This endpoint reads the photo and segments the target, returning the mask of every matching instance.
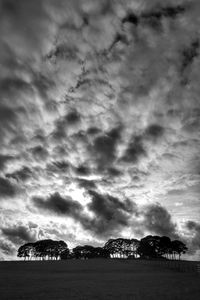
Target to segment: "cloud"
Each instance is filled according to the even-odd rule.
[[[90,127],[89,129],[88,127],[87,133],[90,135],[95,135],[101,132],[101,130],[99,128],[95,127]]]
[[[12,178],[20,181],[25,181],[31,178],[32,174],[32,172],[28,167],[24,167],[12,173],[10,173],[6,174],[7,179],[8,178]]]
[[[17,111],[15,112],[10,108],[3,104],[0,104],[0,135],[2,143],[5,139],[7,133],[16,134],[17,116]]]
[[[146,11],[142,12],[142,13],[137,15],[133,12],[132,12],[125,16],[122,20],[123,23],[130,23],[136,26],[140,25],[141,24],[152,27],[154,29],[160,29],[162,25],[162,21],[164,18],[173,19],[174,19],[185,12],[186,11],[186,7],[182,5],[176,5],[170,6],[167,2],[166,4],[162,6],[161,2],[156,7],[153,2],[153,6],[151,3],[149,9],[147,4],[147,6]]]
[[[99,194],[98,192],[90,190],[89,194],[91,197],[91,202],[87,205],[89,210],[95,214],[94,218],[89,222],[83,222],[83,226],[96,233],[96,234],[105,236],[112,233],[116,232],[124,227],[128,227],[129,223],[129,220],[132,215],[137,213],[137,208],[135,204],[129,200],[120,201],[119,199],[108,194]]]
[[[47,169],[53,173],[58,173],[62,174],[63,173],[67,173],[69,170],[70,165],[67,161],[63,160],[57,160],[53,162],[52,163],[47,165]]]
[[[8,162],[13,159],[13,156],[9,155],[4,155],[0,154],[0,170],[3,170],[7,163]]]
[[[199,54],[199,40],[197,39],[193,41],[192,41],[190,46],[184,49],[183,48],[182,55],[182,62],[181,71],[181,75],[187,75],[185,74],[184,74],[189,66],[191,66],[196,56],[197,57]],[[185,80],[187,79],[186,77]],[[184,83],[186,83],[185,81]]]
[[[16,188],[9,180],[2,177],[0,177],[0,196],[5,197],[5,198],[8,197],[13,197],[17,194],[17,190]]]
[[[108,168],[107,171],[108,174],[111,178],[120,176],[121,174],[122,176],[122,171],[119,170],[119,169],[112,167],[110,168]]]
[[[172,220],[170,213],[168,212],[166,208],[165,208],[159,204],[151,204],[153,205],[149,205],[145,208],[144,215],[144,227],[151,232],[152,232],[159,235],[165,235],[174,238],[176,235],[177,230],[176,225]]]
[[[46,159],[48,155],[48,151],[44,148],[41,146],[39,145],[31,149],[31,151],[33,155],[36,160],[46,160]]]
[[[35,232],[30,230],[31,229],[23,225],[16,225],[18,226],[10,227],[5,227],[1,228],[1,231],[4,236],[10,241],[13,243],[18,245],[23,243],[26,242],[31,242],[35,241],[37,237]]]
[[[95,158],[97,162],[99,169],[105,168],[112,164],[113,162],[116,158],[116,150],[117,144],[119,141],[121,133],[121,127],[117,127],[108,132],[107,132],[103,135],[96,137],[92,146],[92,151]]]
[[[157,124],[151,124],[145,131],[144,136],[147,138],[149,138],[153,140],[154,141],[161,137],[162,136],[164,132],[164,128],[161,126]]]
[[[80,212],[82,208],[82,206],[78,203],[80,202],[75,201],[70,197],[69,196],[65,197],[63,197],[58,193],[54,193],[45,199],[41,197],[33,197],[32,200],[34,205],[40,210],[46,211],[47,212],[56,214],[62,216],[66,215],[67,216],[76,217]]]
[[[95,189],[96,189],[96,184],[94,180],[79,179],[77,180],[79,185],[81,188],[85,188],[86,190]]]
[[[193,221],[188,221],[186,224],[186,228],[193,234],[192,238],[189,238],[190,243],[191,245],[191,249],[189,250],[194,251],[199,250],[200,246],[200,223]]]
[[[66,115],[66,119],[67,123],[72,125],[78,123],[80,121],[80,117],[81,118],[79,113],[75,110]]]
[[[15,254],[16,250],[16,249],[12,243],[8,241],[4,240],[0,240],[0,246],[1,252],[7,256],[11,256]]]
[[[75,169],[75,171],[77,174],[78,175],[82,176],[86,176],[90,174],[91,172],[91,171],[87,166],[81,165],[79,166]]]
[[[146,156],[146,151],[143,145],[143,143],[141,137],[137,136],[139,137],[133,137],[133,138],[129,144],[128,147],[125,152],[122,158],[122,159],[124,162],[133,163],[133,164],[137,163],[140,158],[144,156]]]

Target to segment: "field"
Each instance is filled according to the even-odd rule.
[[[51,299],[62,300],[74,299],[89,300],[101,299],[106,300],[116,299],[131,300],[137,299],[144,300],[148,299],[157,300],[187,300],[200,299],[200,275],[190,272],[182,272],[163,267],[152,262],[125,260],[109,260],[98,259],[94,260],[42,261],[18,262],[0,262],[0,300],[13,300],[17,299],[32,300],[47,300]]]

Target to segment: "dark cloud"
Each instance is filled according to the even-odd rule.
[[[18,93],[18,91],[28,92],[33,89],[32,88],[31,85],[27,83],[27,82],[22,79],[12,77],[14,78],[6,78],[1,81],[0,88],[2,93],[6,95],[6,96],[11,95],[15,93]]]
[[[40,143],[43,144],[46,140],[43,130],[38,130],[40,131],[36,131],[34,137],[33,136],[33,141],[40,144]]]
[[[122,172],[116,168],[112,167],[110,168],[108,168],[107,171],[108,175],[112,177],[110,178],[114,177],[117,177],[123,174],[122,173]]]
[[[65,60],[73,59],[77,59],[77,57],[76,53],[78,52],[78,48],[77,47],[73,47],[72,45],[64,43],[60,43],[62,44],[55,45],[57,46],[49,52],[46,56],[47,59],[52,61]]]
[[[189,250],[194,251],[199,250],[200,246],[200,223],[192,221],[188,221],[186,224],[187,229],[189,229],[189,230],[192,235],[191,239],[190,237],[191,249]]]
[[[161,126],[157,124],[153,124],[149,126],[145,131],[144,136],[147,138],[153,139],[155,141],[162,136],[164,132],[164,128]]]
[[[75,201],[70,197],[68,196],[64,198],[58,193],[54,193],[47,198],[45,199],[41,197],[33,197],[32,200],[35,206],[40,210],[40,209],[44,211],[52,213],[63,216],[65,215],[68,216],[75,217],[79,214],[82,209],[82,207],[80,203],[76,201]]]
[[[153,204],[151,205],[150,205],[145,208],[144,217],[144,224],[145,228],[151,232],[152,232],[159,235],[165,235],[173,238],[176,237],[176,225],[172,220],[170,213],[168,212],[166,208],[165,208],[159,204]]]
[[[135,203],[134,203],[127,199],[123,202],[119,200],[119,199],[108,194],[103,194],[105,195],[100,194],[95,191],[89,190],[89,194],[91,197],[91,203],[88,204],[88,209],[94,213],[95,217],[91,220],[87,222],[83,222],[83,226],[90,230],[99,235],[105,235],[105,236],[109,233],[115,232],[121,228],[125,227],[129,225],[129,220],[132,215],[137,213],[137,209]]]
[[[163,6],[162,8],[160,4],[158,7],[152,7],[148,10],[139,14],[138,15],[133,12],[131,12],[121,20],[124,23],[130,23],[136,26],[140,24],[145,24],[148,26],[150,26],[155,29],[159,29],[161,26],[161,22],[163,18],[174,19],[178,16],[186,12],[186,7],[181,5],[173,6]]]
[[[48,151],[43,147],[39,145],[40,146],[37,146],[31,149],[31,151],[33,155],[33,157],[37,160],[46,160],[48,155]]]
[[[149,21],[151,24],[152,19],[155,19],[159,20],[162,18],[169,18],[173,19],[177,17],[179,15],[185,13],[186,9],[186,7],[181,5],[176,5],[178,6],[166,6],[155,8],[153,10],[145,12],[141,15],[142,18]]]
[[[65,117],[68,124],[73,124],[71,125],[78,123],[80,120],[80,114],[75,110],[66,115],[66,117]]]
[[[122,19],[122,23],[131,23],[137,26],[140,20],[138,19],[141,18],[134,13],[132,12],[130,13]]]
[[[16,132],[17,118],[17,114],[11,108],[6,106],[7,105],[1,104],[0,105],[0,135],[2,142],[5,140],[5,136],[6,137],[8,132],[10,132],[13,134],[17,133]]]
[[[53,163],[55,164],[54,165],[59,169],[63,171],[66,171],[69,167],[69,163],[65,161],[57,161]]]
[[[91,172],[90,168],[86,166],[82,165],[81,165],[75,169],[75,171],[78,175],[83,176],[89,175]]]
[[[85,188],[86,190],[95,189],[96,189],[96,184],[94,180],[80,179],[77,180],[79,185],[81,188]]]
[[[200,44],[198,39],[194,41],[192,41],[191,45],[187,48],[183,50],[182,55],[182,59],[181,72],[183,73],[187,67],[191,65],[194,60],[199,54],[199,50]]]
[[[147,155],[147,149],[146,149],[144,144],[145,140],[151,140],[152,142],[156,142],[159,138],[163,136],[164,132],[164,128],[161,126],[157,124],[152,124],[147,127],[143,133],[143,134],[137,136],[133,136],[124,154],[121,159],[125,162],[134,164],[138,162],[142,157],[146,157]]]
[[[130,163],[137,163],[140,158],[144,156],[146,156],[146,151],[143,145],[142,138],[139,136],[136,137],[135,136],[129,144],[128,147],[125,152],[122,158],[123,161]]]
[[[97,160],[98,166],[101,169],[107,167],[109,167],[116,158],[116,147],[119,141],[121,133],[121,127],[117,127],[108,132],[103,135],[96,137],[92,148],[93,154]]]
[[[87,131],[88,134],[91,135],[95,135],[101,132],[101,130],[99,128],[95,127],[90,127]]]
[[[0,177],[0,196],[5,197],[14,197],[16,195],[17,191],[16,187],[7,179]]]
[[[66,126],[67,128],[66,123],[66,121],[64,120],[60,120],[56,121],[54,132],[52,133],[52,137],[57,141],[59,141],[63,139],[66,139]]]
[[[29,220],[28,225],[30,229],[33,228],[37,228],[38,226],[38,224],[34,223],[30,221]]]
[[[40,74],[36,73],[35,75],[34,73],[34,78],[33,83],[32,83],[37,90],[40,95],[44,101],[45,98],[45,107],[46,107],[48,111],[55,111],[57,107],[54,101],[50,99],[48,99],[48,92],[53,86],[55,89],[55,83],[52,78],[49,78],[42,74]]]
[[[25,181],[32,177],[32,171],[27,167],[23,167],[23,168],[12,173],[10,173],[6,174],[7,179],[8,178],[12,178],[20,181]]]
[[[49,170],[53,172],[61,173],[65,173],[68,172],[70,165],[67,161],[63,160],[59,161],[55,161],[52,163],[47,165],[47,170]]]
[[[2,234],[9,240],[15,244],[21,244],[25,242],[32,242],[36,240],[36,233],[30,230],[31,229],[27,227],[22,225],[18,225],[14,227],[2,228],[1,229]]]
[[[8,255],[14,255],[16,251],[16,249],[12,243],[8,241],[4,240],[0,240],[0,249],[3,254]]]
[[[63,117],[59,119],[55,122],[55,128],[52,134],[52,137],[56,140],[61,140],[66,139],[67,135],[67,129],[71,126],[77,125],[81,120],[81,115],[74,109]]]

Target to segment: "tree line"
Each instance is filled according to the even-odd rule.
[[[154,259],[158,258],[163,259],[180,259],[181,255],[185,253],[188,249],[185,244],[181,241],[177,240],[172,240],[166,236],[156,236],[148,235],[140,240],[134,239],[127,239],[123,238],[111,239],[108,240],[103,247],[95,247],[90,245],[78,246],[70,250],[66,242],[62,241],[56,241],[49,239],[41,240],[34,243],[27,243],[19,247],[18,251],[17,256],[26,260],[36,259],[41,260],[75,259],[107,258],[118,258],[135,259],[139,258],[146,259]]]

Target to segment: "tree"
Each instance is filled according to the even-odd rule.
[[[171,252],[171,242],[170,238],[166,236],[162,236],[160,239],[160,253],[163,257],[163,254],[165,258],[169,258],[169,256]]]
[[[188,249],[184,243],[178,240],[175,240],[171,242],[172,253],[176,255],[176,253],[179,257],[179,261],[181,256],[181,255],[185,253],[186,253],[186,252]]]
[[[27,259],[32,259],[30,258],[34,257],[35,253],[35,250],[34,243],[27,243],[19,247],[17,255],[19,257],[23,257],[24,259],[25,261],[27,257]]]
[[[43,260],[48,259],[59,259],[61,255],[63,252],[68,250],[68,248],[67,244],[63,241],[54,241],[50,239],[45,239],[47,240],[41,240],[34,243],[30,243],[22,245],[18,250],[18,257],[30,258],[31,259],[33,257],[43,259]]]
[[[130,242],[130,250],[128,256],[129,257],[137,258],[138,254],[138,250],[140,243],[140,241],[136,239],[131,239]]]
[[[138,248],[138,252],[141,257],[148,258],[156,258],[161,257],[161,251],[160,242],[161,238],[162,237],[149,235],[141,239],[140,244]]]
[[[62,252],[60,255],[61,260],[63,260],[71,258],[70,256],[70,252],[68,248],[63,251]]]
[[[85,245],[83,246],[78,246],[74,248],[73,247],[72,253],[72,257],[76,258],[77,259],[83,259],[100,258],[109,258],[110,256],[109,252],[105,249],[100,247],[94,247],[90,245]]]
[[[111,239],[106,242],[104,246],[104,249],[108,251],[110,253],[110,257],[115,258],[120,258],[135,257],[135,255],[136,255],[139,242],[138,240],[134,239],[130,240],[130,239],[119,238],[117,239]]]

